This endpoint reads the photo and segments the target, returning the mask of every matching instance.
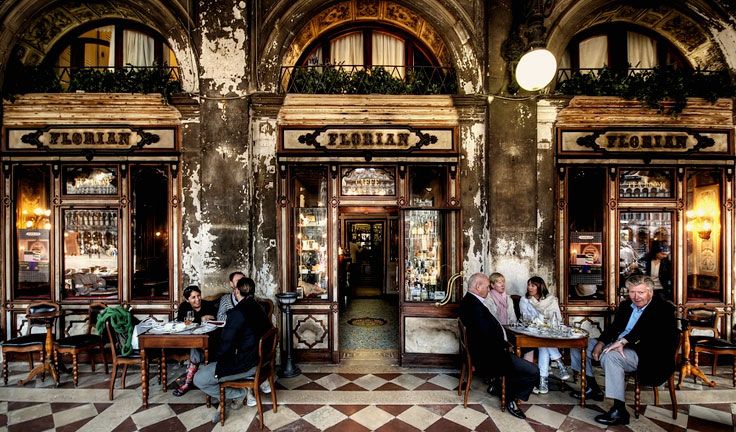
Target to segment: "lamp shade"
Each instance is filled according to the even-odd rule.
[[[554,77],[557,67],[557,63],[553,54],[549,51],[542,48],[538,48],[527,53],[522,56],[517,65],[515,73],[516,80],[520,87],[528,91],[536,91],[541,89],[548,85]]]
[[[279,303],[283,305],[289,305],[295,303],[297,298],[297,293],[292,291],[287,292],[279,293],[278,293],[274,296],[276,296]]]

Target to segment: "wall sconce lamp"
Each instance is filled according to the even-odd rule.
[[[685,229],[689,232],[694,232],[698,234],[699,238],[706,240],[710,239],[713,228],[714,230],[715,221],[717,214],[712,211],[708,211],[702,207],[700,207],[695,209],[686,211],[687,222]]]
[[[517,43],[522,41],[526,42],[525,52],[516,65],[514,74],[516,81],[521,88],[528,91],[538,91],[549,85],[555,76],[557,69],[557,62],[555,57],[546,47],[545,41],[547,30],[544,26],[544,19],[554,5],[554,0],[527,0],[524,4],[524,22],[518,24],[518,34],[515,38]]]

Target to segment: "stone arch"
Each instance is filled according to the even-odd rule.
[[[594,0],[562,0],[557,3],[545,23],[550,30],[547,42],[548,48],[559,58],[563,53],[571,39],[579,32],[600,24],[621,22],[635,25],[650,29],[668,41],[680,51],[691,66],[706,69],[721,69],[728,66],[733,69],[736,59],[728,59],[728,50],[724,48],[724,41],[736,37],[736,32],[728,22],[729,16],[715,2],[708,0],[697,0],[674,4],[660,0],[630,1]],[[730,35],[717,36],[718,31],[727,31]]]
[[[151,1],[146,9],[132,1],[97,0],[86,2],[56,2],[50,5],[44,0],[26,0],[12,7],[0,10],[3,28],[0,32],[0,63],[7,65],[11,55],[17,55],[19,60],[26,64],[32,65],[40,63],[58,41],[79,26],[86,23],[108,19],[123,19],[141,24],[156,31],[164,37],[175,54],[181,70],[182,85],[185,91],[197,92],[199,83],[197,63],[197,56],[191,41],[190,30],[193,25],[185,11],[180,8],[172,7],[170,2]]]
[[[259,67],[259,91],[276,91],[279,83],[280,66],[292,66],[310,43],[323,33],[340,25],[351,22],[381,21],[405,30],[426,44],[431,51],[442,64],[455,67],[459,80],[460,91],[466,93],[480,92],[482,82],[482,68],[478,59],[479,46],[473,45],[471,18],[460,8],[449,10],[435,0],[415,1],[408,5],[398,1],[386,0],[344,0],[324,8],[318,0],[305,0],[292,5],[287,1],[283,1],[264,20],[263,29],[274,29],[269,33],[263,46]]]

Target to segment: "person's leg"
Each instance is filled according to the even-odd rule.
[[[549,364],[551,355],[550,351],[554,348],[538,348],[539,355],[538,362],[539,372],[541,377],[548,377],[549,373]]]
[[[254,376],[256,367],[254,367],[249,370],[245,372],[231,375],[220,378],[218,382],[224,382],[237,380],[245,378],[250,378]],[[244,389],[226,388],[225,391],[225,398],[229,400],[232,399],[239,399],[243,398],[246,394]]]
[[[534,364],[511,354],[512,370],[506,378],[508,382],[507,389],[507,400],[519,399],[526,401],[532,392],[534,386],[538,379],[540,373],[538,367]]]
[[[586,352],[586,378],[594,376],[592,364],[592,352],[598,341],[596,338],[590,338]],[[579,372],[581,371],[581,355],[580,350],[576,349],[570,349],[571,362],[571,366],[574,371]]]
[[[192,385],[193,378],[199,366],[202,362],[204,358],[203,353],[200,349],[192,348],[189,355],[189,365],[188,365],[185,379],[185,383],[178,388],[173,390],[173,395],[177,397],[184,395],[190,388],[191,383]]]
[[[612,399],[624,401],[625,395],[625,373],[636,371],[638,364],[638,354],[633,350],[625,348],[624,355],[616,351],[610,351],[601,356],[601,361],[605,374],[605,396]]]
[[[193,383],[202,391],[207,395],[219,401],[219,381],[215,376],[216,362],[212,362],[199,368],[199,369],[194,376]]]

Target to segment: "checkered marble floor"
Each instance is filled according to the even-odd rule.
[[[468,407],[464,408],[456,391],[458,380],[456,370],[370,366],[300,365],[304,373],[297,377],[277,381],[278,411],[274,414],[269,403],[264,405],[265,430],[294,431],[413,431],[420,430],[448,432],[453,431],[598,431],[603,429],[592,418],[610,408],[610,404],[593,402],[583,409],[566,392],[552,391],[546,395],[533,395],[528,402],[521,405],[529,419],[525,422],[500,411],[498,399],[487,396],[482,380],[474,380]],[[79,388],[74,389],[69,375],[63,374],[59,389],[47,378],[45,382],[37,381],[22,387],[16,383],[27,374],[27,364],[12,364],[8,387],[0,387],[0,432],[11,431],[181,431],[260,430],[256,409],[248,407],[227,413],[225,427],[210,423],[214,408],[205,408],[203,394],[195,389],[179,399],[163,391],[153,375],[148,409],[141,407],[140,376],[136,368],[129,371],[126,390],[116,389],[114,401],[108,401],[107,389],[109,377],[99,370],[93,374],[86,365],[81,367]],[[626,427],[608,428],[613,431],[733,431],[736,423],[736,390],[730,384],[730,368],[722,367],[716,379],[717,387],[712,389],[687,381],[678,393],[679,418],[672,420],[668,392],[661,388],[661,406],[654,406],[651,390],[642,391],[643,415]],[[170,382],[185,371],[180,365],[170,364],[169,369]],[[633,400],[627,400],[629,411],[633,413]],[[633,391],[628,391],[627,397],[633,398]]]

